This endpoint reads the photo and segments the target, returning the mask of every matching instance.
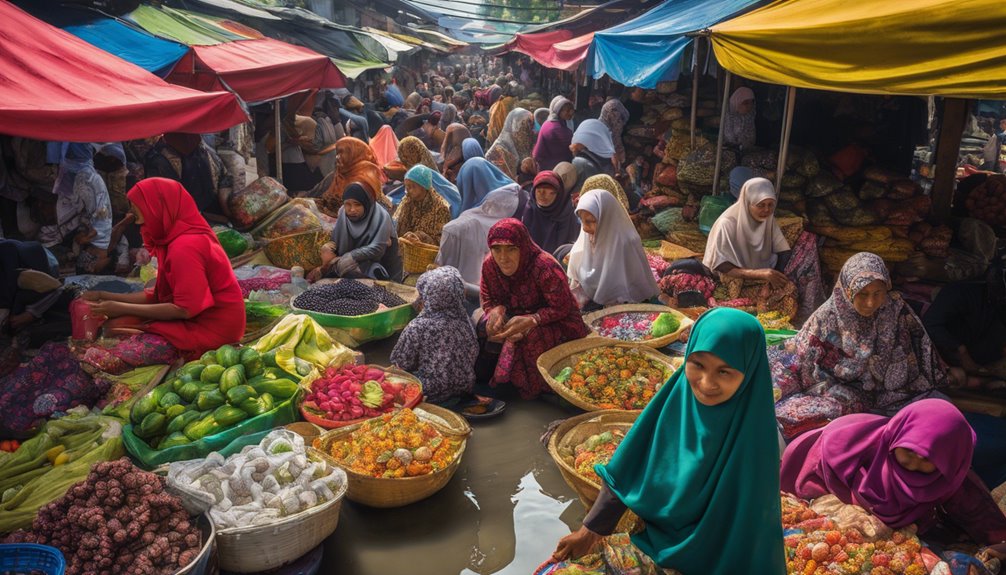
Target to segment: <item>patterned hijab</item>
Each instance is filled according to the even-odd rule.
[[[436,164],[429,150],[422,141],[413,136],[407,136],[400,141],[398,151],[398,160],[408,169],[415,165],[420,164],[424,165],[433,170],[437,170]]]
[[[423,199],[417,200],[406,192],[406,196],[399,205],[395,215],[399,236],[409,232],[421,231],[436,239],[440,237],[443,227],[451,218],[451,208],[447,201],[435,190],[433,182],[434,172],[422,164],[417,164],[410,169],[404,178],[417,183],[427,191]]]
[[[500,134],[486,154],[486,158],[492,158],[493,163],[512,178],[516,178],[520,171],[521,163],[532,154],[535,141],[533,116],[527,109],[517,108],[508,114]]]
[[[602,189],[607,191],[612,194],[625,209],[627,214],[629,211],[629,201],[627,196],[620,184],[613,178],[606,174],[600,174],[589,177],[585,180],[581,189],[587,191],[597,189]]]
[[[512,218],[504,218],[490,228],[487,238],[488,248],[501,244],[512,245],[518,248],[520,253],[520,259],[517,269],[513,275],[507,276],[501,271],[491,253],[487,255],[483,264],[482,276],[483,282],[488,282],[502,287],[502,291],[498,291],[494,293],[511,293],[514,287],[527,281],[533,268],[540,263],[538,261],[541,256],[554,260],[548,255],[533,241],[527,228],[519,220]]]

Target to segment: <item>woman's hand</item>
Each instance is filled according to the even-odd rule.
[[[95,302],[101,300],[103,292],[94,290],[87,290],[81,294],[81,298],[86,301]]]
[[[536,321],[532,316],[516,316],[506,323],[502,332],[497,336],[512,343],[521,340],[531,330],[538,325]]]
[[[788,277],[784,274],[774,269],[765,269],[761,270],[758,270],[758,279],[761,279],[767,282],[774,289],[778,289],[784,287],[789,281]]]
[[[109,318],[114,318],[125,314],[125,312],[122,308],[122,304],[119,302],[104,300],[100,300],[95,302],[88,301],[91,308],[91,312],[96,315],[100,315]]]
[[[559,542],[556,550],[552,555],[552,560],[556,562],[571,560],[575,560],[589,553],[591,549],[601,541],[603,537],[591,531],[582,525],[580,529],[562,538]]]

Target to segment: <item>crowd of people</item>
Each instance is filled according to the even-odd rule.
[[[492,76],[471,64],[424,75],[407,96],[393,80],[368,104],[355,95],[322,92],[288,100],[279,144],[267,111],[256,109],[255,124],[206,137],[178,133],[126,144],[54,144],[7,138],[0,177],[6,239],[0,242],[0,327],[7,334],[22,332],[52,313],[66,312],[74,293],[58,281],[63,272],[104,278],[78,293],[94,315],[108,317],[101,343],[74,345],[75,357],[94,366],[198,355],[241,338],[246,324],[242,293],[211,224],[228,222],[230,194],[244,186],[253,156],[259,175],[275,174],[278,155],[289,195],[309,198],[336,223],[309,278],[364,278],[404,282],[402,241],[436,246],[436,261],[415,280],[421,311],[398,338],[391,360],[421,378],[428,398],[439,403],[483,393],[532,399],[550,391],[535,363],[543,352],[590,333],[582,314],[614,304],[660,302],[662,293],[633,220],[644,191],[628,177],[623,130],[642,106],[638,93],[605,99],[596,117],[580,118],[572,100],[559,94],[546,106],[541,94],[526,94],[530,80],[505,69]],[[631,509],[647,526],[630,541],[656,565],[689,573],[730,573],[756,555],[763,573],[785,572],[778,490],[809,498],[828,493],[862,506],[894,528],[915,523],[923,534],[951,525],[1005,557],[1006,521],[988,491],[1006,480],[1006,427],[1001,419],[958,411],[940,390],[970,384],[979,365],[1001,360],[1006,342],[1002,313],[1002,272],[980,293],[965,292],[934,306],[925,322],[896,294],[885,261],[867,252],[848,259],[827,300],[814,237],[806,232],[791,246],[774,218],[778,195],[771,181],[740,171],[730,175],[736,199],[712,224],[703,259],[686,264],[803,324],[795,338],[767,351],[763,329],[751,314],[721,307],[702,314],[689,335],[684,368],[677,371],[644,410],[609,464],[598,468],[604,489],[579,530],[560,541],[553,560],[572,561],[612,533],[624,510]],[[773,402],[800,394],[829,399],[841,406],[841,418],[800,436],[780,453]],[[742,87],[730,98],[727,144],[743,147],[753,143],[753,93]],[[14,436],[38,406],[16,406],[16,388],[0,384],[4,436]],[[114,279],[156,258],[157,278],[147,291]],[[987,339],[955,326],[971,318]]]

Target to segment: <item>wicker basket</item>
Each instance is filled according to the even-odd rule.
[[[665,306],[652,304],[624,304],[610,307],[587,314],[584,318],[585,323],[590,327],[594,336],[613,343],[631,343],[654,348],[661,348],[676,342],[685,331],[695,322],[676,309]],[[648,340],[628,341],[602,337],[594,331],[594,323],[607,316],[626,312],[640,312],[671,313],[678,317],[680,324],[679,328],[674,332],[661,337]]]
[[[239,573],[250,573],[270,570],[292,562],[318,545],[335,531],[338,524],[341,504],[348,488],[348,481],[343,476],[341,484],[333,499],[305,511],[291,515],[276,523],[246,527],[240,527],[218,530],[216,535],[219,555],[219,566],[221,570]]]
[[[675,359],[662,354],[651,348],[637,344],[615,343],[607,339],[595,337],[588,337],[563,344],[552,349],[539,356],[537,363],[538,370],[552,389],[562,397],[574,405],[588,411],[598,411],[602,408],[590,402],[563,383],[558,382],[554,378],[561,370],[572,365],[571,359],[574,355],[582,353],[594,348],[612,346],[638,349],[646,356],[664,365],[672,372],[680,366],[680,358]],[[637,412],[642,410],[633,410]]]
[[[439,246],[413,241],[400,236],[399,240],[404,272],[412,274],[416,274],[425,272],[429,265],[433,264],[439,252]]]
[[[302,417],[308,422],[324,429],[333,429],[362,423],[370,418],[366,417],[343,421],[328,420],[317,412],[317,406],[306,401],[301,403],[300,410]],[[413,397],[408,399],[398,407],[391,411],[396,411],[403,408],[414,408],[421,402],[423,398],[421,381],[413,375],[397,368],[368,364],[367,367],[380,369],[386,373],[411,382],[418,386],[419,392]],[[396,402],[404,398],[400,396],[395,398]]]
[[[377,478],[357,473],[344,467],[348,477],[348,491],[347,496],[351,501],[378,508],[391,508],[404,506],[426,498],[439,491],[450,481],[460,464],[471,428],[463,417],[449,410],[427,403],[423,403],[416,407],[417,415],[435,426],[444,435],[465,436],[452,463],[445,468],[425,476],[398,478]],[[333,430],[321,435],[311,449],[311,453],[316,453],[332,464],[341,466],[339,462],[328,455],[331,444],[347,437],[363,424],[354,425]]]

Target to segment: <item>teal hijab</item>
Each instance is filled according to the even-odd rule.
[[[682,369],[677,370],[643,411],[608,464],[594,469],[614,493],[645,522],[646,530],[632,536],[633,543],[662,567],[673,568],[687,575],[723,575],[747,572],[756,561],[758,573],[778,575],[786,574],[780,500],[780,461],[771,382],[763,329],[754,317],[736,309],[718,308],[704,314],[693,327],[685,355],[700,351],[712,353],[746,376],[732,399],[713,407],[697,402]]]

